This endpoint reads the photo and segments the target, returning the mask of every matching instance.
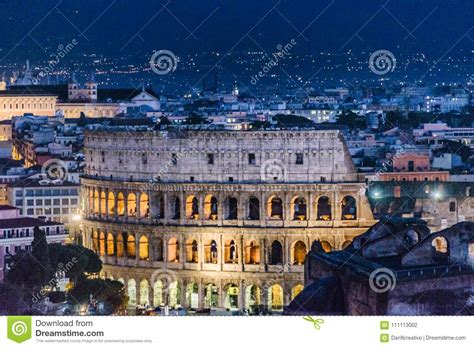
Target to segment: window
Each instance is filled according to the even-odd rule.
[[[43,205],[43,200],[41,199],[37,199],[36,201],[36,205],[40,205],[39,206]]]
[[[194,176],[191,176],[190,179],[191,182],[194,182],[195,178]]]
[[[303,160],[303,154],[301,153],[297,153],[296,156],[296,160],[295,164],[300,165],[302,165],[304,161]]]
[[[27,205],[29,206],[33,206],[34,204],[34,200],[27,200]]]
[[[69,199],[65,198],[62,199],[62,204],[64,205],[68,205],[69,203]]]
[[[449,205],[449,211],[451,212],[455,212],[456,210],[456,202],[452,201],[454,202],[450,202]]]
[[[207,154],[207,164],[210,165],[214,165],[214,154]]]
[[[60,199],[54,199],[53,202],[54,205],[59,205],[60,203]]]
[[[173,165],[177,165],[178,159],[177,154],[173,153],[172,155],[172,159],[171,160]]]
[[[250,153],[249,155],[248,153],[248,164],[251,165],[256,165],[256,158],[254,153]]]
[[[321,176],[320,179],[321,182],[326,182],[326,178],[323,176]]]

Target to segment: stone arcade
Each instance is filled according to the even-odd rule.
[[[271,311],[280,311],[303,289],[303,264],[310,245],[318,239],[326,250],[340,250],[375,223],[365,195],[365,184],[358,182],[355,170],[341,134],[335,130],[238,131],[174,129],[155,131],[132,128],[103,127],[85,133],[86,170],[82,182],[82,193],[85,215],[83,237],[84,244],[99,254],[104,262],[103,276],[123,282],[132,305],[145,304],[156,306],[163,304],[199,309],[213,307],[254,311],[259,308]]]

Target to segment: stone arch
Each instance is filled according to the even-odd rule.
[[[99,252],[100,256],[104,256],[106,252],[106,245],[105,234],[102,230],[102,232],[100,232],[99,243]]]
[[[168,303],[171,308],[176,308],[180,306],[181,304],[181,287],[179,282],[178,281],[174,281],[169,284],[168,289],[168,296],[169,298]]]
[[[149,198],[148,194],[144,193],[141,193],[140,195],[140,199],[139,203],[140,207],[140,218],[145,218],[149,217],[149,213],[150,209],[149,204]]]
[[[251,240],[247,242],[246,241],[245,254],[245,263],[248,264],[260,264],[260,247],[259,243],[255,240]]]
[[[320,241],[322,247],[325,252],[330,252],[334,249],[333,248],[330,242],[326,241],[327,240],[324,240]]]
[[[100,197],[100,214],[105,215],[107,214],[106,207],[106,194],[104,190],[101,190]]]
[[[199,294],[198,290],[198,286],[195,282],[191,282],[186,285],[186,289],[185,296],[187,308],[196,309],[199,307],[198,294]]]
[[[415,247],[413,246],[417,245],[420,239],[418,232],[413,229],[408,229],[405,233],[404,235],[403,242],[405,246],[405,247],[410,248]]]
[[[113,192],[111,191],[109,191],[108,196],[108,215],[111,216],[115,215],[115,196]]]
[[[186,262],[189,263],[198,263],[198,253],[198,242],[194,239],[191,239],[187,240],[185,245],[186,251]]]
[[[274,265],[283,264],[283,247],[281,242],[277,240],[274,240],[271,245],[270,262],[271,265]]]
[[[119,233],[117,237],[117,244],[116,242],[117,247],[116,256],[119,257],[124,257],[124,238],[122,233]]]
[[[268,295],[267,304],[269,311],[274,312],[278,312],[283,310],[284,302],[284,293],[283,288],[281,285],[277,284],[273,284],[268,290]]]
[[[233,239],[225,241],[224,246],[224,262],[227,263],[238,263],[238,254],[237,245]]]
[[[329,197],[325,196],[320,196],[317,201],[317,220],[329,221],[332,220],[332,208]]]
[[[307,220],[307,208],[306,199],[302,196],[297,196],[292,199],[291,204],[292,219],[302,221]]]
[[[283,219],[283,200],[279,197],[275,195],[273,195],[268,198],[267,203],[267,214],[270,218],[279,219]]]
[[[356,220],[357,218],[357,203],[354,197],[348,195],[343,197],[341,201],[341,220]]]
[[[136,241],[135,236],[130,234],[130,235],[127,236],[127,257],[130,258],[135,258],[136,256]]]
[[[179,243],[177,239],[177,238],[172,237],[174,238],[170,238],[168,242],[168,262],[174,262],[178,263],[180,261],[179,258]]]
[[[137,297],[136,281],[132,278],[133,279],[129,279],[127,283],[127,292],[129,299],[129,305],[131,306],[135,306]]]
[[[433,237],[431,244],[435,252],[439,253],[446,254],[449,252],[449,244],[447,239],[443,236],[438,236],[434,238]]]
[[[137,197],[135,193],[131,192],[127,195],[127,216],[130,217],[136,217],[137,215]]]
[[[117,212],[119,216],[124,216],[125,214],[125,198],[123,193],[121,192],[120,191],[117,195]]]
[[[260,220],[260,203],[258,198],[256,197],[250,197],[248,201],[248,219],[251,220]]]
[[[254,313],[258,311],[258,306],[262,305],[261,304],[261,291],[260,287],[254,284],[250,285],[248,285],[245,290],[245,309],[246,309],[252,313]]]
[[[347,248],[352,242],[351,240],[346,240],[342,243],[341,248],[341,250],[343,250]]]
[[[107,235],[107,243],[106,252],[108,256],[113,256],[115,253],[114,241],[114,237],[112,233],[109,232]]]
[[[239,288],[233,283],[229,283],[225,285],[224,289],[225,293],[224,304],[224,308],[231,310],[234,309],[238,309],[238,300]]]
[[[205,197],[204,202],[204,215],[205,219],[212,220],[217,220],[218,218],[218,202],[217,198],[213,195],[210,194]]]
[[[175,197],[171,202],[172,207],[171,208],[171,215],[173,220],[179,220],[181,217],[181,213],[180,209],[181,207],[181,203],[179,197]]]
[[[139,300],[139,304],[147,306],[150,305],[149,300],[149,283],[147,279],[142,279],[140,282]]]
[[[154,257],[153,261],[163,261],[163,239],[159,237],[153,237],[152,247],[153,249],[153,257]]]
[[[196,196],[194,195],[189,195],[186,199],[186,217],[189,219],[199,219],[199,202]]]
[[[153,304],[155,307],[164,305],[163,296],[163,282],[160,280],[156,280],[153,285]]]
[[[94,205],[93,203],[94,210],[94,214],[99,214],[99,206],[100,208],[99,201],[99,194],[97,189],[94,189],[94,195],[93,193],[94,201]]]
[[[92,235],[92,250],[97,254],[99,254],[99,235],[97,230],[93,230]]]
[[[215,284],[211,283],[208,283],[204,288],[204,307],[206,308],[217,307],[219,304],[219,293],[218,288]]]
[[[307,248],[305,243],[301,241],[297,241],[293,243],[291,250],[291,263],[294,265],[302,265],[304,262],[307,252]]]
[[[204,259],[205,263],[208,263],[217,264],[218,258],[218,251],[217,242],[214,240],[208,240],[204,245]]]
[[[139,240],[139,259],[142,260],[149,260],[149,241],[147,236],[143,235],[142,235]]]
[[[301,284],[296,284],[298,285],[293,286],[291,290],[291,300],[293,300],[304,288],[305,287]]]
[[[224,202],[224,215],[226,220],[237,220],[238,218],[238,202],[237,198],[233,197],[227,197]]]

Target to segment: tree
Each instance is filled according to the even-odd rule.
[[[337,118],[336,124],[344,125],[350,128],[351,129],[366,129],[367,127],[367,122],[365,116],[362,116],[355,113],[351,111],[344,110]]]
[[[126,296],[124,287],[121,282],[108,279],[88,279],[76,285],[70,292],[71,298],[76,301],[82,304],[87,302],[91,294],[97,299],[105,302],[113,306],[115,312],[117,310],[125,309],[128,303],[128,296]]]
[[[273,117],[273,121],[277,123],[277,127],[311,127],[315,126],[315,123],[309,119],[308,118],[294,115],[278,114]]]

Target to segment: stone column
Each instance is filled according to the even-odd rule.
[[[109,217],[109,210],[108,201],[109,193],[109,189],[106,189],[105,192],[105,210],[104,215],[107,217]]]
[[[241,312],[244,308],[244,301],[245,295],[244,297],[245,291],[245,280],[240,280],[238,285],[239,285],[238,304],[238,308]]]
[[[141,219],[141,212],[140,201],[140,197],[141,193],[139,192],[135,192],[136,198],[136,210],[135,215],[136,213],[136,219]]]

